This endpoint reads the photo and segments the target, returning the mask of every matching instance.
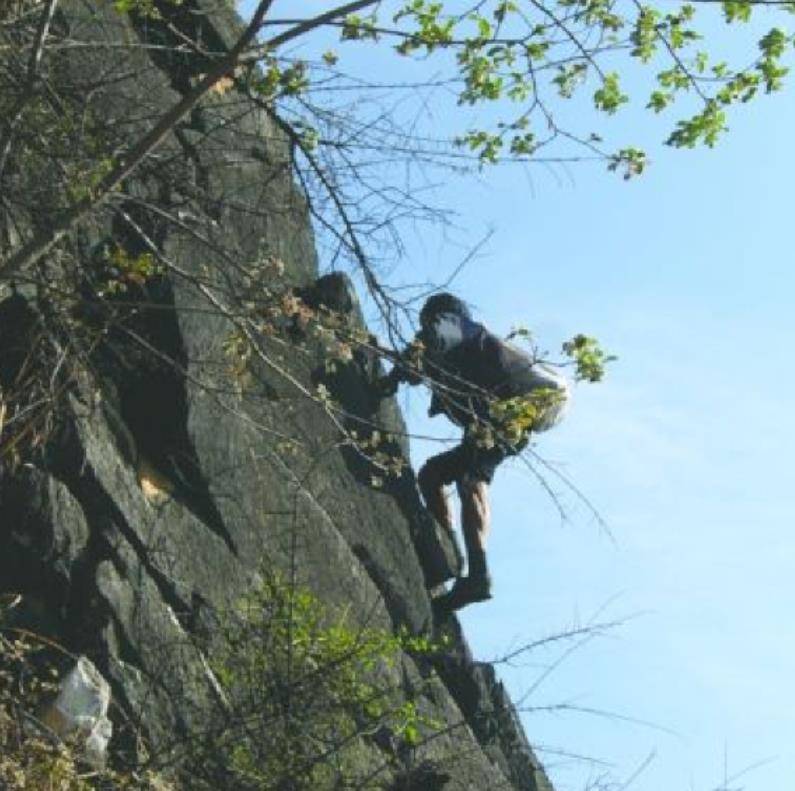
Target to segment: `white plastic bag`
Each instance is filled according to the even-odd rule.
[[[110,688],[107,682],[87,657],[81,656],[74,667],[63,680],[58,696],[42,717],[43,721],[62,738],[68,737],[77,731],[85,738],[84,746],[86,760],[96,768],[102,768],[105,763],[107,747],[112,735],[112,724],[107,716],[110,699]]]

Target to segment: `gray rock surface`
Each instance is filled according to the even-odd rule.
[[[366,354],[327,373],[321,343],[299,330],[258,335],[244,375],[230,374],[229,342],[240,329],[238,314],[251,288],[249,263],[278,257],[285,264],[284,281],[308,292],[316,286],[317,266],[306,201],[292,183],[288,147],[265,112],[242,104],[234,89],[199,106],[135,181],[75,238],[85,271],[102,243],[133,245],[154,240],[168,268],[143,287],[146,305],[113,326],[89,357],[64,367],[65,393],[56,406],[45,444],[0,469],[0,588],[26,596],[17,618],[91,658],[111,684],[122,729],[133,722],[154,745],[174,745],[210,718],[220,702],[205,651],[213,620],[250,587],[263,563],[292,576],[331,606],[347,612],[361,624],[424,634],[452,633],[455,645],[433,660],[406,657],[396,682],[421,691],[422,706],[439,725],[437,736],[394,762],[382,787],[425,790],[510,788],[543,791],[551,788],[492,669],[472,662],[453,618],[446,625],[435,620],[428,589],[457,569],[455,552],[423,508],[411,469],[374,489],[372,464],[349,445],[314,393],[322,383],[342,408],[337,419],[364,437],[374,428],[392,435],[391,453],[407,455],[405,428],[395,401],[375,402],[367,386],[379,364]],[[138,75],[84,101],[99,103],[106,116],[126,120],[118,134],[129,141],[144,129],[146,112],[131,118],[129,108],[146,104],[147,112],[168,108],[204,67],[199,56],[164,55],[132,49],[118,68]],[[158,41],[173,35],[162,21],[124,18],[108,3],[64,2],[59,13],[76,38]],[[169,21],[194,35],[198,24],[208,51],[233,42],[237,23],[233,14],[199,0],[182,4]],[[114,74],[105,53],[78,49],[61,57],[59,78],[79,82],[94,73]],[[5,350],[3,392],[13,392],[13,347],[30,348],[22,324],[4,320],[0,305],[0,354]],[[406,749],[388,738],[368,746],[372,766]],[[141,480],[145,462],[167,488],[162,497],[148,496]],[[102,321],[102,309],[90,301],[77,311],[81,322]],[[30,307],[31,326],[48,327],[49,318]],[[355,303],[345,319],[362,329]]]

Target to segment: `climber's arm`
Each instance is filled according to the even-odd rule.
[[[388,374],[378,377],[374,383],[373,387],[375,392],[379,398],[387,398],[396,394],[399,384],[403,380],[400,370],[396,364]]]
[[[410,385],[416,385],[422,382],[423,378],[419,372],[421,368],[421,351],[423,347],[415,341],[410,345],[394,359],[394,364],[389,373],[377,378],[373,385],[379,397],[384,398],[395,394],[400,383],[406,383]]]

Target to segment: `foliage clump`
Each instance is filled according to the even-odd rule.
[[[101,262],[104,266],[105,286],[97,291],[100,296],[124,294],[132,287],[145,285],[150,279],[163,274],[164,270],[151,252],[144,252],[136,255],[132,254],[119,245],[114,245],[103,251],[104,257]]]
[[[530,431],[535,429],[549,411],[562,404],[565,400],[564,393],[551,388],[539,388],[528,394],[494,401],[489,405],[489,413],[494,426],[498,427],[500,438],[512,445],[519,443]]]
[[[575,365],[577,379],[593,383],[601,381],[604,377],[606,365],[616,360],[616,356],[605,352],[595,338],[583,334],[579,334],[563,344],[562,350],[565,355],[571,358]]]
[[[403,652],[426,656],[437,649],[428,639],[355,623],[346,613],[331,613],[312,592],[275,574],[264,572],[263,578],[224,619],[212,664],[227,711],[226,721],[216,736],[213,761],[205,761],[201,771],[203,779],[238,789],[312,789],[377,786],[376,777],[388,769],[388,760],[380,770],[372,765],[372,751],[366,744],[378,734],[388,732],[389,738],[412,749],[438,726],[423,710],[417,698],[405,692],[400,682]]]

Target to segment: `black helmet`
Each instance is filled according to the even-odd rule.
[[[453,314],[471,320],[471,315],[469,310],[463,301],[451,294],[446,292],[442,292],[429,297],[426,301],[420,313],[420,323],[423,328],[428,328],[440,314]]]

